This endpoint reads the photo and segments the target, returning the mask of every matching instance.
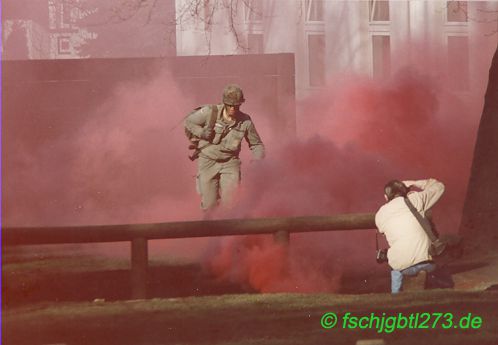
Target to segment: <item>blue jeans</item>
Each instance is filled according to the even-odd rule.
[[[433,262],[421,262],[423,263],[416,264],[405,269],[401,270],[391,270],[391,292],[394,294],[400,292],[402,287],[403,277],[404,275],[409,276],[415,276],[418,272],[423,271],[431,272],[435,270],[436,266]]]

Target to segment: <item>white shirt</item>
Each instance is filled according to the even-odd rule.
[[[381,207],[376,214],[375,219],[376,225],[380,232],[385,234],[390,247],[388,251],[388,261],[390,266],[396,270],[402,270],[418,263],[432,259],[429,254],[430,240],[423,228],[408,207],[402,197],[396,197]],[[409,193],[407,197],[416,209],[424,216],[426,211],[430,209],[439,199],[444,191],[444,185],[440,182],[434,179],[415,181],[413,185],[422,189],[422,191]]]

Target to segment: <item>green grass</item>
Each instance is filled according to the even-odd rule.
[[[471,291],[433,290],[405,293],[394,296],[387,293],[377,293],[350,295],[340,294],[270,294],[242,293],[241,289],[222,286],[202,275],[196,265],[169,265],[159,262],[151,263],[152,295],[160,297],[147,300],[126,301],[129,291],[129,265],[126,261],[86,255],[51,255],[47,253],[35,255],[15,253],[4,253],[3,280],[2,345],[76,344],[142,345],[176,344],[191,345],[216,344],[226,345],[285,344],[355,344],[358,339],[384,339],[386,344],[431,345],[498,344],[498,291]],[[380,334],[376,329],[343,329],[339,325],[327,331],[320,326],[320,319],[325,312],[334,312],[341,316],[348,312],[361,316],[373,313],[390,315],[429,312],[452,312],[457,319],[470,313],[482,317],[483,323],[480,329],[402,329]],[[490,275],[489,265],[473,264],[472,258],[467,268]],[[192,289],[194,280],[201,292],[195,294]],[[96,297],[107,299],[90,302]]]
[[[390,344],[496,344],[498,340],[498,292],[462,292],[435,290],[415,293],[406,293],[395,296],[387,294],[351,295],[317,294],[250,294],[109,302],[40,304],[5,310],[3,317],[3,344],[52,344],[56,343],[77,344],[323,344],[354,344],[358,339],[383,338]],[[417,330],[401,329],[388,334],[374,330],[342,329],[338,326],[330,330],[324,330],[320,324],[321,315],[330,311],[341,315],[348,312],[358,315],[380,314],[394,315],[400,312],[406,314],[417,312],[452,312],[458,318],[469,313],[482,317],[484,323],[480,329],[421,329]]]

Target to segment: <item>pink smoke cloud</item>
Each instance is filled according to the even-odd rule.
[[[435,219],[440,233],[457,232],[465,192],[478,118],[478,99],[467,102],[460,101],[448,92],[444,84],[415,68],[404,68],[387,80],[377,82],[362,76],[346,77],[339,86],[332,86],[299,104],[305,117],[301,124],[302,139],[283,142],[281,138],[266,141],[271,150],[267,160],[248,167],[241,188],[237,206],[220,214],[226,217],[259,217],[313,215],[362,212],[375,212],[382,203],[382,187],[391,178],[412,179],[436,177],[447,185],[445,196],[435,209]],[[213,272],[223,278],[235,279],[259,291],[336,291],[340,288],[343,270],[361,267],[363,276],[368,270],[375,270],[373,233],[365,232],[361,234],[304,234],[291,241],[289,252],[285,253],[268,238],[238,239],[225,240],[218,255],[213,256]],[[348,257],[355,259],[344,262],[339,258],[346,248],[350,249]],[[322,254],[311,259],[316,252]]]
[[[267,147],[267,160],[250,163],[246,147],[243,156],[243,176],[237,203],[227,210],[219,210],[216,216],[220,218],[282,217],[343,213],[374,212],[383,203],[382,187],[387,180],[397,177],[410,179],[435,177],[446,183],[447,192],[435,211],[436,222],[442,232],[454,232],[457,227],[466,186],[475,131],[478,121],[478,95],[465,103],[447,91],[447,85],[419,68],[402,68],[386,81],[374,81],[364,76],[345,76],[316,95],[300,102],[299,138],[289,138],[270,131],[267,124],[272,115],[263,111],[251,114]],[[113,89],[105,101],[85,117],[55,124],[57,132],[68,134],[50,137],[51,128],[31,136],[32,141],[19,146],[16,151],[19,170],[12,183],[23,183],[26,189],[9,200],[15,207],[9,208],[8,221],[15,225],[102,224],[190,220],[202,217],[194,183],[195,165],[187,159],[187,142],[180,122],[192,106],[168,73],[164,72],[149,80],[123,83]],[[157,255],[166,251],[174,253],[197,252],[191,256],[203,261],[205,269],[219,277],[264,292],[289,291],[337,291],[347,271],[371,270],[374,266],[372,232],[293,235],[289,249],[276,246],[270,237],[262,236],[206,240],[154,241],[152,251]]]

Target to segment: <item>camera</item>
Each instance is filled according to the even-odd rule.
[[[381,264],[386,262],[388,261],[387,254],[387,249],[378,249],[376,253],[376,259],[377,263]]]

